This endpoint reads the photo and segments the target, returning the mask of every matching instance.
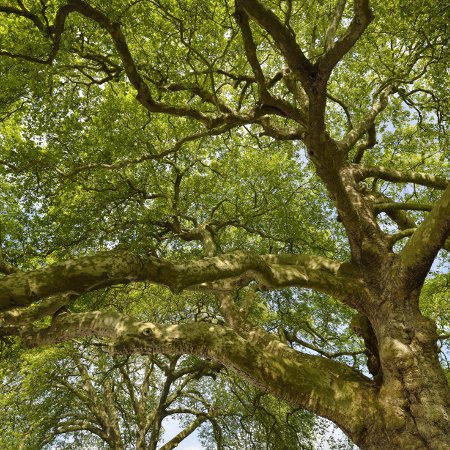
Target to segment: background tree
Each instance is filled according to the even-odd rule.
[[[141,449],[156,449],[167,450],[175,448],[198,428],[209,448],[298,448],[313,448],[317,438],[313,433],[314,417],[238,383],[233,386],[224,372],[218,379],[220,366],[214,363],[196,358],[175,356],[165,357],[158,355],[147,357],[112,357],[105,347],[92,345],[71,344],[56,348],[15,353],[2,361],[1,411],[0,445],[3,449],[82,448]],[[165,434],[168,419],[184,425],[173,437]],[[215,382],[208,383],[208,376]]]
[[[438,345],[449,334],[444,302],[434,302],[448,280],[450,209],[448,130],[449,96],[448,9],[438,2],[342,0],[307,5],[293,1],[205,1],[90,2],[73,0],[2,3],[0,66],[4,88],[1,95],[2,247],[0,289],[1,335],[19,335],[28,346],[50,345],[76,337],[93,336],[113,341],[116,354],[143,353],[196,354],[231,367],[248,380],[292,404],[333,420],[361,448],[444,448],[449,446],[449,396],[447,380],[438,360]],[[149,282],[168,287],[173,295],[161,289],[158,302],[130,294],[128,289],[147,290]],[[167,300],[176,304],[178,314],[157,316]],[[153,307],[156,315],[150,321],[138,312]],[[431,269],[441,274],[424,283]]]
[[[191,422],[169,443],[162,445],[163,429],[162,421],[174,415],[173,408],[182,408],[192,389],[192,381],[205,375],[216,373],[218,367],[203,361],[180,361],[180,357],[128,358],[112,358],[104,349],[71,345],[64,348],[25,353],[21,363],[3,369],[5,379],[15,381],[3,386],[2,416],[2,431],[0,439],[3,448],[39,449],[44,448],[85,448],[90,447],[120,449],[131,448],[142,449],[161,448],[165,450],[173,448],[209,418],[214,421],[214,412],[206,410],[189,410]]]

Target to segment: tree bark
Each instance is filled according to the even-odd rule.
[[[421,315],[417,305],[417,298],[408,297],[401,307],[396,296],[395,302],[386,297],[379,297],[379,307],[367,312],[378,345],[381,371],[380,377],[372,381],[341,365],[325,358],[304,355],[291,349],[270,334],[251,330],[242,336],[226,327],[204,323],[174,325],[166,326],[137,322],[114,313],[61,314],[50,329],[42,330],[29,336],[29,342],[40,345],[49,344],[78,336],[96,335],[116,339],[116,351],[120,353],[190,353],[208,357],[233,368],[254,384],[295,405],[305,407],[333,421],[345,431],[353,441],[363,449],[442,449],[448,447],[450,434],[448,416],[450,404],[447,383],[436,356],[436,333],[433,322]]]

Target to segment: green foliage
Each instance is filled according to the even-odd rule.
[[[102,431],[101,404],[106,403],[106,414],[119,414],[119,431],[125,448],[135,448],[142,417],[150,417],[164,401],[164,418],[173,417],[183,426],[188,426],[194,416],[189,411],[212,418],[201,427],[200,436],[207,447],[232,448],[277,448],[296,448],[301,441],[302,448],[312,448],[314,419],[312,415],[294,408],[248,387],[230,374],[223,372],[218,376],[212,372],[214,379],[207,377],[208,373],[194,368],[200,361],[196,358],[131,357],[125,359],[113,357],[103,347],[73,345],[24,352],[7,366],[3,360],[0,368],[3,381],[0,392],[0,444],[2,449],[89,448],[109,448],[99,436],[90,431],[89,427]],[[141,417],[134,408],[133,401],[140,401],[145,397]],[[84,431],[76,428],[74,424],[82,420],[88,421],[88,428]],[[164,398],[164,387],[169,383],[170,388],[168,400]],[[147,433],[146,443],[155,430],[152,425]],[[173,415],[170,410],[187,411]],[[187,375],[180,377],[177,372],[185,371]],[[113,402],[109,404],[109,395],[113,395]],[[171,361],[178,361],[170,370]]]

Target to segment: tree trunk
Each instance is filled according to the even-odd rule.
[[[450,398],[447,380],[438,360],[436,343],[437,337],[435,324],[420,313],[417,296],[404,299],[399,297],[383,300],[370,318],[378,346],[381,372],[379,376],[380,387],[378,396],[381,421],[374,426],[368,425],[368,429],[360,436],[351,438],[363,449],[432,449],[441,450],[450,448],[450,424],[448,414],[450,410]]]

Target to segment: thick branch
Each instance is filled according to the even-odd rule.
[[[284,117],[289,117],[301,123],[306,123],[306,119],[303,113],[292,105],[285,101],[272,95],[268,89],[271,82],[267,83],[262,69],[257,57],[257,48],[253,38],[252,33],[246,12],[241,8],[237,7],[235,15],[237,23],[240,27],[247,59],[251,67],[257,81],[262,112],[275,114]],[[280,80],[283,73],[279,73]]]
[[[343,264],[325,258],[305,255],[259,255],[243,251],[183,262],[176,262],[151,256],[141,257],[127,251],[112,251],[54,264],[45,268],[25,273],[16,273],[0,278],[0,311],[22,306],[26,306],[38,300],[52,295],[65,293],[70,291],[79,294],[113,285],[129,283],[135,281],[149,281],[164,285],[177,292],[187,288],[198,290],[209,290],[208,283],[234,278],[236,284],[233,288],[248,284],[251,280],[255,280],[262,286],[267,289],[291,286],[308,287],[341,298],[347,298],[350,292],[356,293],[365,287],[357,276],[341,270]]]
[[[44,317],[56,314],[59,312],[75,298],[76,298],[78,294],[71,292],[64,293],[66,294],[50,297],[38,303],[27,308],[12,309],[0,314],[0,327],[13,325],[16,326],[23,326],[34,322]]]
[[[253,38],[252,33],[246,12],[240,8],[236,8],[235,16],[237,24],[240,28],[244,45],[246,56],[251,67],[258,85],[260,92],[263,96],[267,90],[265,77],[257,57],[257,48]]]
[[[381,166],[352,165],[355,174],[355,178],[359,181],[364,179],[374,177],[387,181],[408,183],[409,182],[438,189],[446,189],[450,181],[444,178],[429,174],[411,171],[401,171]]]
[[[161,450],[171,450],[175,448],[186,438],[191,434],[208,419],[205,415],[198,417],[168,442],[158,449]]]
[[[446,240],[450,233],[450,183],[439,201],[435,204],[431,212],[428,214],[409,240],[400,254],[404,281],[413,288],[421,286],[439,250],[443,247]]]
[[[82,336],[95,336],[116,339],[115,350],[119,353],[161,353],[176,354],[189,353],[213,359],[235,370],[255,384],[294,404],[307,408],[321,415],[332,419],[351,434],[358,432],[363,425],[363,418],[375,414],[374,395],[373,385],[370,381],[343,364],[320,357],[300,353],[277,341],[276,345],[271,340],[270,347],[262,347],[248,341],[227,327],[205,323],[193,323],[174,325],[161,325],[150,323],[138,322],[112,312],[91,312],[93,313],[61,314],[51,327],[28,335],[27,342],[31,345],[47,345]]]

